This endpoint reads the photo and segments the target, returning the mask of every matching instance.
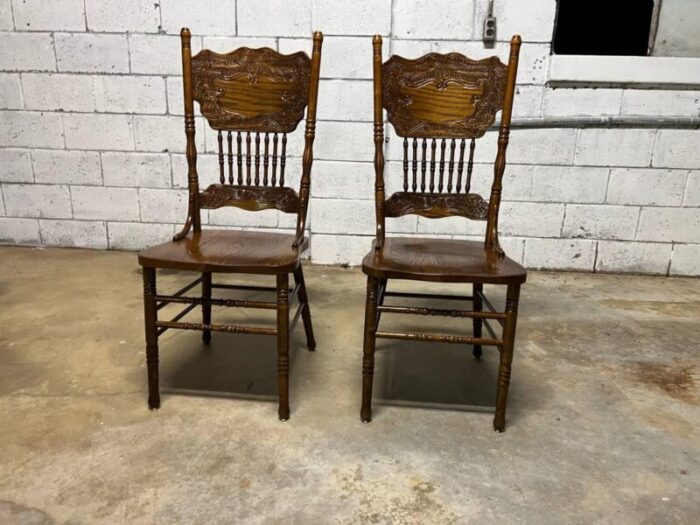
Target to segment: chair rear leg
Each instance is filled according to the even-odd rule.
[[[501,432],[505,431],[505,416],[508,392],[510,379],[517,320],[518,307],[520,288],[520,284],[510,284],[507,289],[507,293],[504,325],[503,330],[503,346],[501,350],[498,377],[496,404],[496,410],[493,424],[496,431]]]
[[[310,351],[316,350],[316,343],[314,335],[311,318],[310,307],[308,301],[308,297],[305,286],[305,281],[301,264],[294,272],[295,281],[299,286],[299,299],[302,304],[302,318],[307,342],[307,346]]]
[[[277,376],[279,402],[278,413],[280,421],[285,421],[289,419],[290,415],[289,402],[289,314],[288,295],[289,277],[287,273],[278,275],[277,276]]]
[[[212,273],[202,273],[202,323],[209,326],[211,323],[211,303],[208,301],[211,299]],[[211,341],[211,330],[203,330],[202,339],[206,345]]]
[[[473,283],[473,311],[478,312],[483,311],[483,303],[479,293],[483,292],[483,284],[479,283]],[[482,319],[475,317],[473,319],[473,335],[476,339],[482,337]],[[473,345],[473,355],[475,359],[480,359],[482,355],[482,345]]]
[[[151,410],[157,410],[160,406],[158,366],[158,336],[156,323],[157,319],[157,307],[155,298],[156,292],[156,272],[155,268],[143,267],[144,303],[145,336],[146,340],[146,357],[148,381],[148,405]]]
[[[371,409],[374,367],[375,338],[376,330],[377,297],[379,280],[373,277],[368,277],[366,301],[362,372],[363,376],[361,419],[364,422],[370,422],[372,418]]]

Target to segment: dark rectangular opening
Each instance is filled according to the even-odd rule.
[[[621,55],[648,56],[650,34],[654,9],[654,0],[559,0],[553,45],[553,53],[558,54],[597,55]]]

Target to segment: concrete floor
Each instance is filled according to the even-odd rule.
[[[134,253],[3,247],[0,258],[0,523],[296,523],[300,524],[353,523],[700,523],[700,353],[700,279],[534,272],[523,289],[506,433],[494,433],[491,425],[497,359],[493,349],[479,362],[472,359],[469,347],[385,341],[378,345],[374,421],[366,425],[359,422],[359,409],[364,280],[359,270],[309,266],[307,276],[318,345],[315,354],[304,350],[301,324],[294,333],[291,384],[292,418],[286,424],[277,421],[273,338],[215,333],[211,348],[203,348],[198,333],[170,331],[161,338],[162,409],[147,411],[140,272]],[[432,326],[453,334],[470,321],[384,317],[384,327]],[[245,317],[251,323],[273,314],[214,309],[215,320]],[[187,277],[170,271],[159,280],[160,290],[174,291]],[[487,288],[500,302],[503,291]],[[424,290],[446,287],[417,285]]]

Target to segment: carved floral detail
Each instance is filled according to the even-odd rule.
[[[212,184],[200,194],[200,208],[205,209],[215,209],[227,206],[233,206],[252,211],[256,211],[273,208],[288,213],[297,213],[300,208],[300,200],[295,190],[287,187],[236,186]]]
[[[474,220],[486,220],[488,213],[488,203],[480,195],[472,193],[468,194],[441,194],[398,192],[386,200],[384,209],[386,217],[398,217],[409,214],[416,214],[428,218],[439,218],[451,216],[462,216]]]
[[[226,54],[220,54],[205,49],[192,58],[193,86],[193,98],[200,103],[201,112],[213,129],[233,129],[243,131],[264,130],[274,132],[290,132],[294,130],[303,117],[308,98],[310,73],[310,59],[304,51],[285,56],[269,48],[254,49],[243,47]],[[248,115],[231,109],[222,101],[225,92],[220,83],[241,80],[252,86],[267,84],[276,86],[280,102],[279,107],[270,107],[271,112]]]
[[[426,137],[481,137],[494,122],[496,112],[500,110],[503,104],[507,67],[495,56],[480,60],[472,60],[458,53],[443,54],[431,53],[412,61],[395,55],[383,64],[383,102],[388,118],[400,136]],[[460,101],[455,99],[446,101],[450,113],[464,116],[444,121],[431,121],[415,116],[416,95],[422,90],[444,91],[455,87],[464,88],[462,96],[471,97],[471,103],[460,108]]]

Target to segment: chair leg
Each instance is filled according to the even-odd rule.
[[[371,408],[374,368],[375,336],[376,332],[377,295],[379,281],[373,277],[368,277],[366,301],[362,372],[363,378],[361,416],[362,422],[370,422],[372,418],[371,412]]]
[[[493,424],[496,431],[502,433],[505,429],[505,416],[508,391],[510,379],[517,319],[518,307],[520,288],[520,284],[510,284],[507,289],[507,293],[504,325],[503,330],[503,346],[501,350],[498,377],[495,415]]]
[[[288,274],[279,274],[277,278],[277,376],[279,402],[278,413],[280,421],[287,421],[290,415],[289,402],[289,315],[288,294],[289,278]]]
[[[211,324],[211,303],[209,301],[211,298],[212,273],[203,273],[202,276],[202,323],[206,325]],[[211,330],[203,330],[202,339],[206,345],[211,341]]]
[[[309,302],[308,301],[308,297],[305,286],[305,281],[301,264],[294,272],[295,283],[299,284],[299,299],[302,304],[302,318],[307,342],[307,346],[310,351],[316,350],[316,343],[313,331]]]
[[[146,357],[149,395],[148,396],[148,405],[151,410],[157,410],[160,406],[158,367],[158,338],[156,322],[157,320],[157,310],[155,297],[156,293],[156,272],[155,268],[143,267],[144,301],[145,334],[146,340]]]
[[[473,310],[479,312],[483,310],[483,303],[481,298],[479,295],[483,290],[483,284],[479,283],[473,283]],[[474,317],[473,320],[473,336],[479,339],[482,335],[482,319]],[[482,345],[473,345],[473,355],[475,359],[480,359],[482,355]]]

